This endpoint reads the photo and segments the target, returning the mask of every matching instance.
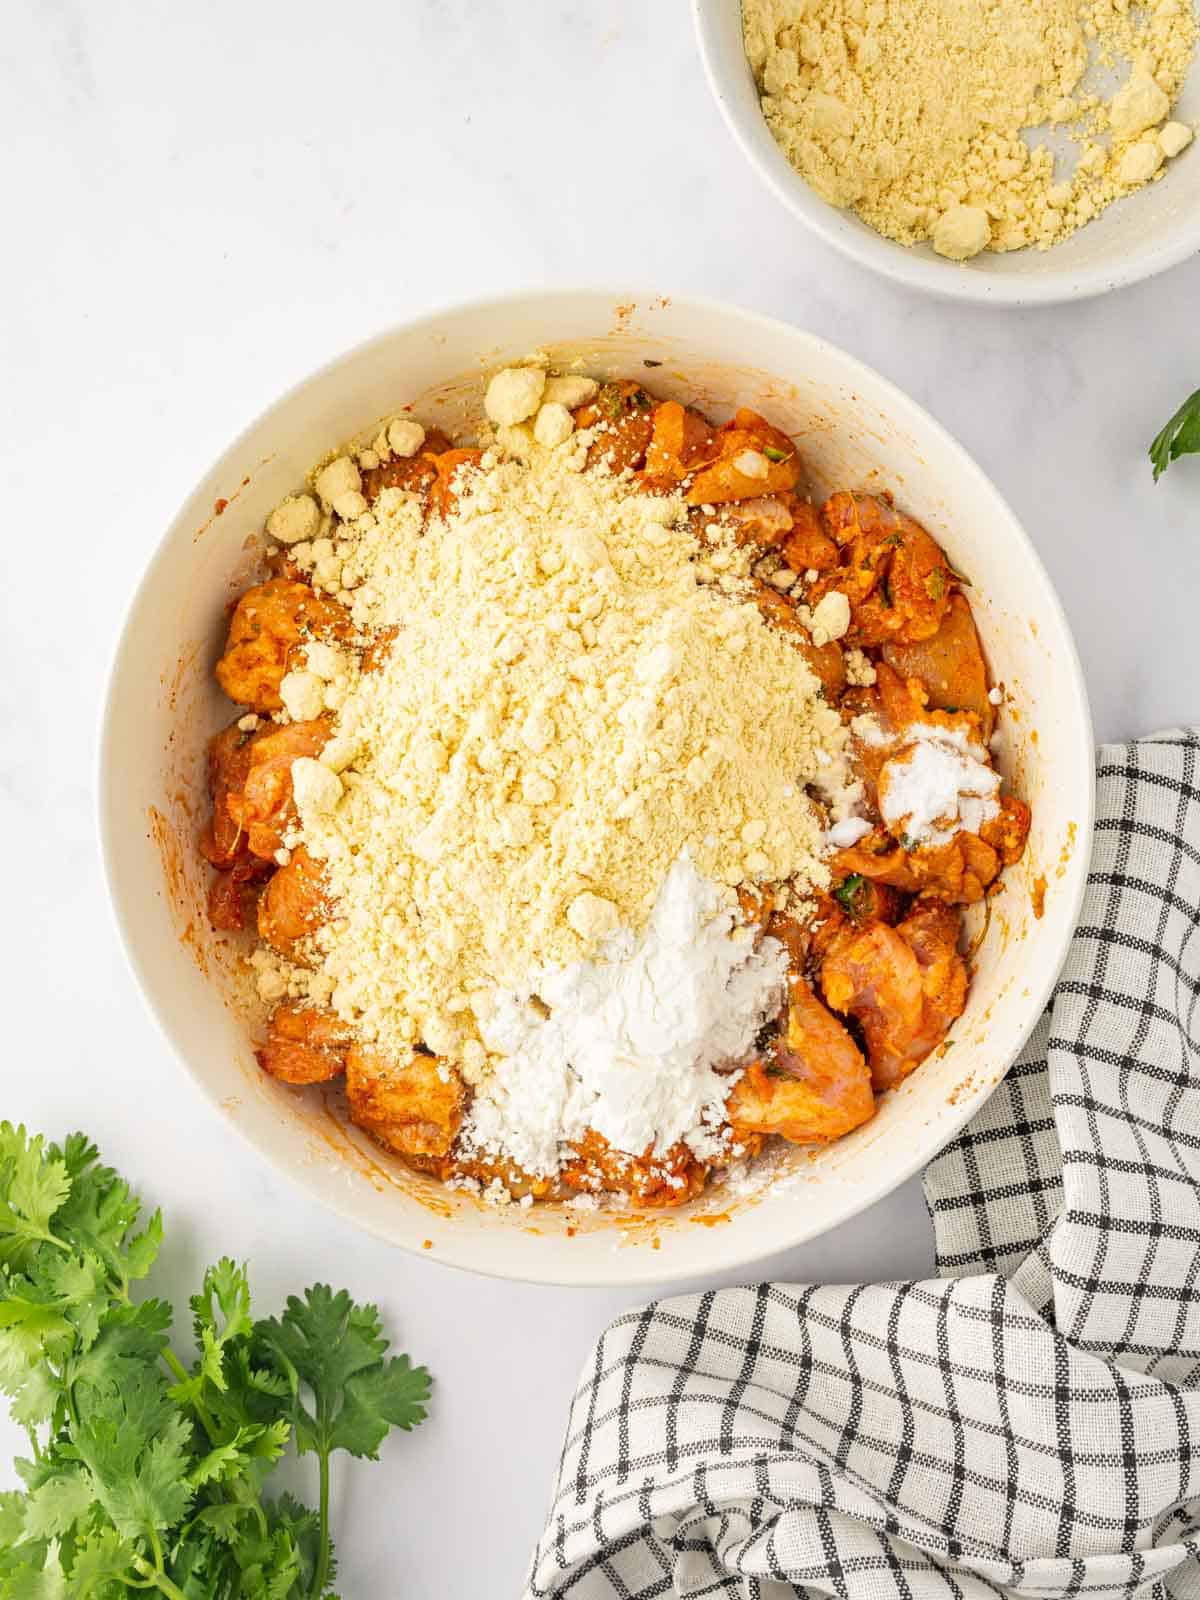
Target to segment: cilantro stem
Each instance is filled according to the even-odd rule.
[[[173,1583],[161,1568],[153,1566],[140,1555],[134,1554],[132,1558],[132,1565],[147,1581],[145,1586],[156,1588],[171,1600],[187,1600],[187,1596]],[[159,1546],[159,1558],[161,1562],[161,1546]],[[156,1534],[153,1541],[158,1545]]]
[[[315,1565],[313,1583],[310,1592],[311,1600],[319,1600],[324,1590],[330,1559],[329,1515],[329,1452],[319,1449],[319,1525],[320,1547]]]
[[[218,1441],[219,1431],[207,1409],[199,1399],[195,1398],[190,1402],[209,1437],[210,1443],[215,1445]],[[188,1381],[190,1375],[173,1351],[168,1347],[164,1347],[162,1357],[168,1367],[177,1380],[182,1383]]]

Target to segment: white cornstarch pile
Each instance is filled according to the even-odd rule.
[[[833,205],[851,208],[880,232],[905,244],[928,240],[944,256],[962,260],[986,248],[999,251],[1056,244],[1130,190],[1153,179],[1192,142],[1193,129],[1169,116],[1191,62],[1198,32],[1193,0],[1160,0],[1141,6],[1115,0],[743,0],[745,43],[770,131],[796,170]],[[1073,154],[1059,164],[1045,142],[1023,137],[1028,129],[1064,131],[1075,143]],[[1120,85],[1095,93],[1089,85],[1106,70]]]
[[[904,747],[881,765],[878,782],[880,815],[896,835],[902,831],[917,844],[945,845],[960,830],[977,833],[984,824],[999,813],[1000,776],[986,764],[986,751],[963,730],[916,723],[903,730]]]
[[[494,991],[481,1022],[484,1043],[504,1060],[503,1070],[492,1074],[474,1099],[463,1136],[467,1148],[510,1158],[535,1176],[557,1172],[564,1142],[581,1140],[592,1127],[620,1151],[664,1153],[681,1139],[702,1159],[715,1154],[731,1079],[713,1069],[744,1057],[762,1024],[782,1003],[788,954],[775,939],[763,939],[756,949],[751,930],[734,927],[735,918],[716,886],[700,876],[686,855],[670,870],[641,940],[626,931],[605,942],[600,962],[585,961],[532,973],[521,988]]]
[[[649,497],[627,478],[584,468],[586,434],[563,437],[557,412],[580,397],[549,386],[589,383],[537,375],[503,385],[496,398],[531,421],[499,430],[502,443],[457,477],[458,508],[424,522],[419,500],[390,487],[326,538],[292,545],[292,557],[346,603],[365,635],[396,630],[368,668],[337,687],[333,740],[297,786],[300,843],[325,866],[335,916],[311,941],[311,968],[263,971],[263,983],[328,1004],[363,1037],[398,1051],[419,1041],[481,1086],[470,1127],[475,1142],[551,1171],[562,1126],[600,1126],[625,1150],[684,1136],[700,1139],[723,1089],[711,1067],[745,1052],[767,1008],[780,1002],[780,955],[733,929],[736,885],[789,880],[798,895],[828,884],[822,814],[805,791],[814,784],[842,818],[860,791],[847,776],[846,732],[801,654],[741,596],[748,557],[731,544],[699,545],[679,497]],[[343,498],[359,492],[336,462],[318,475]],[[549,1041],[572,1053],[573,1075],[547,1061]],[[546,1023],[526,1003],[532,993],[555,1009]]]

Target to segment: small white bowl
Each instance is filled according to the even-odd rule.
[[[1200,252],[1200,140],[1169,165],[1163,178],[1115,203],[1102,216],[1050,250],[1027,249],[1004,253],[986,252],[962,264],[939,257],[929,244],[908,248],[877,233],[853,213],[831,206],[793,169],[768,130],[743,44],[740,0],[692,0],[700,53],[718,106],[746,158],[782,202],[821,239],[855,261],[905,286],[952,299],[1004,306],[1029,306],[1088,298],[1153,276]],[[1193,68],[1173,115],[1191,124],[1200,119],[1200,72]]]
[[[879,1199],[930,1159],[988,1097],[1038,1018],[1069,944],[1086,876],[1093,790],[1092,739],[1081,669],[1060,605],[1028,538],[983,472],[928,414],[878,375],[810,334],[732,306],[597,291],[536,293],[458,307],[400,327],[343,356],[294,388],[235,441],[192,493],[164,537],[132,603],[113,668],[102,739],[99,801],[104,855],[115,914],[138,982],[176,1052],[203,1091],[258,1152],[347,1219],[405,1248],[484,1273],[558,1283],[654,1283],[729,1268],[807,1240]],[[451,432],[479,420],[483,367],[520,357],[538,345],[599,375],[636,376],[666,395],[693,398],[717,417],[749,403],[795,436],[813,489],[885,487],[942,542],[954,566],[972,580],[971,601],[994,674],[1011,700],[999,762],[1034,808],[1028,857],[1004,879],[951,1050],[936,1054],[883,1103],[870,1125],[817,1154],[791,1147],[748,1196],[716,1189],[682,1211],[622,1218],[551,1206],[497,1211],[407,1171],[346,1121],[339,1090],[297,1092],[267,1078],[255,1064],[251,1040],[263,1021],[235,944],[211,933],[203,905],[210,874],[195,846],[206,812],[204,742],[234,714],[210,672],[224,640],[226,602],[254,577],[265,515],[321,455],[407,403]],[[1044,915],[1035,916],[1030,890],[1045,880]]]

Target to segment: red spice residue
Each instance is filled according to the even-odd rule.
[[[1033,880],[1030,893],[1033,911],[1035,918],[1040,920],[1044,915],[1047,881],[1044,875],[1040,875]]]
[[[219,517],[228,506],[229,502],[226,498],[218,498],[214,503],[214,514]]]
[[[690,1218],[691,1222],[710,1228],[731,1222],[733,1218],[727,1211],[695,1215]]]

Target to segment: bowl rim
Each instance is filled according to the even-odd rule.
[[[888,378],[824,338],[790,322],[732,302],[690,294],[663,296],[659,290],[589,284],[544,289],[534,286],[444,304],[395,323],[343,349],[292,383],[248,422],[189,489],[163,530],[122,612],[108,664],[95,749],[96,819],[106,897],[119,943],[142,1000],[175,1058],[227,1127],[285,1179],[350,1225],[424,1260],[497,1279],[577,1288],[654,1286],[745,1267],[811,1242],[883,1200],[943,1151],[1003,1081],[1043,1013],[1071,947],[1086,887],[1094,832],[1095,793],[1093,724],[1081,661],[1062,603],[1031,537],[987,473],[941,422]],[[196,1066],[177,1035],[169,1008],[156,992],[138,952],[132,931],[136,912],[121,884],[117,861],[118,806],[117,763],[110,757],[118,700],[118,680],[135,618],[200,485],[227,470],[252,434],[299,393],[403,334],[417,334],[455,316],[502,313],[508,306],[589,301],[648,307],[665,300],[673,307],[708,315],[731,316],[807,344],[814,353],[832,356],[850,376],[867,380],[884,402],[915,417],[992,500],[1043,581],[1047,605],[1067,646],[1060,667],[1068,673],[1077,710],[1075,760],[1092,774],[1084,785],[1060,950],[1028,986],[1027,1021],[1017,1044],[986,1090],[957,1102],[942,1122],[934,1148],[919,1147],[889,1168],[885,1179],[859,1185],[834,1220],[809,1227],[803,1208],[796,1207],[794,1228],[758,1247],[718,1230],[704,1229],[708,1247],[702,1269],[690,1261],[672,1262],[669,1249],[624,1253],[621,1270],[599,1271],[594,1263],[572,1271],[567,1260],[530,1258],[518,1271],[477,1259],[476,1235],[460,1232],[466,1248],[440,1245],[434,1254],[388,1228],[383,1215],[360,1213],[348,1190],[328,1193],[230,1111],[216,1085]]]
[[[1181,211],[1178,230],[1165,239],[1150,237],[1140,246],[1122,253],[1116,262],[1063,269],[1048,260],[1042,276],[1012,277],[974,267],[965,271],[956,263],[931,259],[872,230],[866,225],[851,230],[837,224],[843,213],[820,197],[797,172],[776,170],[762,160],[727,93],[730,70],[717,43],[712,19],[720,6],[741,4],[741,0],[691,0],[694,29],[707,83],[726,126],[749,165],[783,205],[827,245],[855,263],[902,286],[955,302],[1007,308],[1042,306],[1085,300],[1151,279],[1200,253],[1200,206],[1190,215]]]

